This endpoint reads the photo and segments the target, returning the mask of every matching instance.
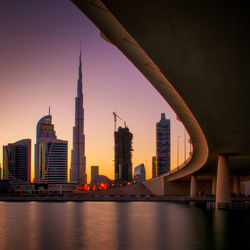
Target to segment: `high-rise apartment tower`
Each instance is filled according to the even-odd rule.
[[[41,118],[37,124],[36,131],[36,135],[35,154],[35,176],[34,181],[37,182],[39,181],[40,177],[40,172],[39,165],[40,167],[39,160],[39,145],[42,143],[46,143],[52,140],[57,138],[56,133],[54,129],[54,125],[52,123],[52,116],[50,115],[50,111],[49,109],[49,114]]]
[[[49,183],[67,183],[67,166],[68,142],[63,140],[53,139],[49,142],[45,143],[40,143],[39,146],[40,171],[39,175],[40,177],[40,182]]]
[[[154,156],[152,158],[152,178],[155,178],[157,175],[157,158],[158,157]]]
[[[170,120],[165,118],[165,113],[161,113],[161,119],[156,125],[156,143],[157,171],[157,176],[161,175],[170,171]]]
[[[45,116],[40,119],[37,125],[37,141],[35,145],[35,182],[52,183],[67,183],[67,157],[68,141],[58,140],[54,129],[54,125],[52,123],[52,115],[50,115],[50,109],[49,114]]]

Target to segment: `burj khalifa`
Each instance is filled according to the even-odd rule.
[[[75,183],[77,183],[81,185],[87,183],[86,165],[85,148],[84,122],[83,96],[82,87],[82,68],[81,57],[81,53],[80,51],[79,62],[79,74],[77,86],[77,95],[75,99],[75,125],[73,128],[73,148],[71,154],[71,161],[70,178],[70,182]]]

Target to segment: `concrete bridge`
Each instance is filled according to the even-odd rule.
[[[216,203],[231,203],[231,191],[240,194],[240,181],[250,175],[250,118],[249,114],[250,102],[249,66],[250,62],[250,25],[249,8],[244,1],[235,3],[224,0],[219,1],[177,0],[156,1],[152,0],[128,0],[124,1],[110,0],[71,0],[75,5],[94,22],[101,32],[102,37],[119,48],[128,58],[145,76],[171,106],[184,125],[191,138],[193,146],[193,152],[192,157],[188,163],[167,174],[145,182],[145,186],[155,193],[160,194],[166,194],[170,192],[185,193],[189,192],[191,197],[195,197],[201,185],[212,193],[216,193]]]

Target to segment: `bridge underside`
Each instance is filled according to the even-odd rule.
[[[229,2],[225,0],[220,1],[176,0],[159,1],[151,0],[128,0],[124,1],[110,0],[90,0],[84,1],[72,0],[100,29],[104,38],[117,46],[135,65],[148,79],[171,106],[185,126],[192,140],[193,146],[193,155],[191,160],[186,166],[172,174],[161,178],[167,180],[177,180],[190,175],[217,175],[218,156],[222,156],[221,166],[228,166],[231,175],[250,175],[250,121],[249,110],[250,106],[249,61],[250,28],[249,7],[243,2]],[[228,170],[223,170],[223,176]]]
[[[249,8],[246,4],[223,1],[216,2],[210,1],[185,1],[181,0],[159,1],[148,0],[144,1],[126,1],[102,0],[107,7],[155,63],[181,96],[199,123],[207,141],[211,159],[220,154],[230,155],[230,168],[234,171],[244,174],[250,174],[250,121],[249,110],[250,106],[249,61],[250,27]],[[209,172],[210,166],[214,165],[211,161],[205,169]]]

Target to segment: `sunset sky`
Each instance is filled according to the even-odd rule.
[[[184,159],[184,129],[181,123],[176,120],[176,115],[166,102],[148,81],[118,49],[102,39],[99,30],[68,0],[0,0],[0,28],[1,32],[0,47],[0,141],[1,151],[0,160],[2,164],[2,146],[26,138],[32,138],[32,177],[34,168],[34,146],[36,139],[36,125],[40,118],[48,113],[48,107],[51,107],[52,119],[58,139],[68,140],[69,146],[69,167],[70,165],[70,154],[72,146],[72,128],[74,124],[74,106],[76,93],[80,44],[82,48],[83,70],[83,82],[85,118],[86,153],[88,181],[90,180],[90,165],[99,165],[100,173],[114,179],[114,140],[113,136],[114,128],[113,112],[116,111],[118,115],[124,119],[134,136],[133,143],[133,168],[142,163],[145,164],[147,178],[151,178],[151,162],[156,150],[155,125],[160,118],[161,112],[165,112],[167,118],[171,119],[171,168],[176,167],[177,155],[177,137],[180,136],[180,164]],[[123,126],[123,122],[118,120],[118,124]],[[189,151],[189,147],[187,142],[187,156]]]

